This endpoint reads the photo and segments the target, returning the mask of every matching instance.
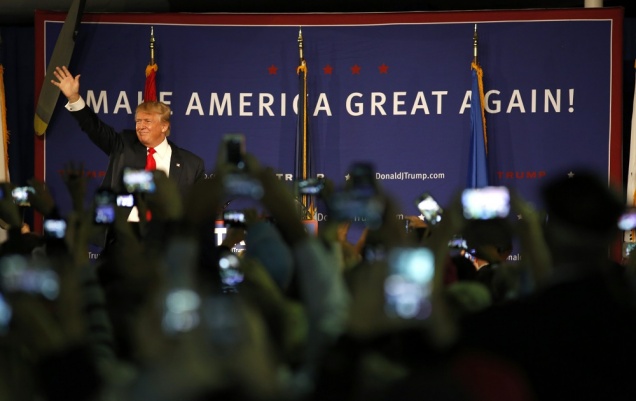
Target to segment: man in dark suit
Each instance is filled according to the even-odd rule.
[[[90,140],[109,156],[109,164],[102,185],[119,192],[122,188],[121,178],[124,167],[144,169],[149,158],[153,157],[156,169],[164,171],[169,177],[177,183],[182,196],[186,194],[193,183],[204,178],[205,173],[203,160],[193,153],[177,146],[166,138],[170,135],[170,107],[160,102],[144,102],[137,107],[135,114],[136,131],[128,130],[119,133],[99,119],[95,112],[88,107],[79,93],[80,85],[79,81],[80,75],[73,76],[65,66],[57,67],[54,73],[56,80],[51,81],[66,97],[68,101],[66,107],[78,122],[82,130],[89,136]]]

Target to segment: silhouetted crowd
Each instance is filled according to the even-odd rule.
[[[152,188],[131,189],[132,200],[103,187],[97,196],[87,193],[83,168],[69,164],[64,174],[73,209],[62,215],[46,185],[33,179],[26,194],[28,205],[14,201],[15,185],[1,184],[0,215],[8,236],[0,246],[0,400],[88,401],[327,400],[403,401],[414,400],[636,400],[636,295],[633,254],[618,261],[609,256],[623,237],[617,222],[628,211],[618,191],[594,173],[581,170],[569,177],[555,178],[542,187],[540,211],[510,188],[508,217],[467,216],[462,188],[433,221],[411,216],[399,219],[396,204],[374,179],[355,176],[340,188],[329,182],[305,199],[320,199],[328,208],[329,218],[315,234],[303,222],[310,212],[295,188],[278,179],[274,171],[246,153],[245,166],[239,172],[219,164],[212,178],[197,181],[185,199],[163,171],[151,171]],[[45,217],[43,235],[24,230],[21,208],[30,207]],[[103,247],[99,260],[88,259],[90,243]],[[227,233],[218,245],[214,229],[222,223]],[[360,228],[360,241],[350,241],[350,227]],[[128,221],[133,203],[140,221]],[[515,248],[522,258],[510,257]]]

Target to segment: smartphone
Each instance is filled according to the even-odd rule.
[[[623,212],[619,218],[618,223],[618,228],[623,231],[630,231],[636,229],[636,208],[630,207]]]
[[[449,251],[449,256],[452,258],[456,257],[461,256],[469,260],[475,262],[475,257],[469,251],[467,241],[463,237],[457,236],[453,236],[449,241],[448,245]]]
[[[12,196],[14,203],[20,206],[30,206],[29,197],[29,193],[35,193],[35,189],[30,186],[23,186],[19,187],[12,188]]]
[[[453,236],[449,241],[448,246],[451,249],[467,250],[468,248],[467,241],[462,237],[457,236]]]
[[[245,168],[244,153],[245,155],[245,137],[243,134],[235,133],[225,134],[223,138],[223,144],[225,151],[226,163],[234,167],[239,170],[244,170]]]
[[[243,172],[227,173],[223,178],[224,191],[227,196],[234,197],[243,197],[255,199],[261,199],[264,193],[264,189],[259,181]]]
[[[440,222],[442,217],[443,210],[433,196],[428,193],[422,193],[415,201],[416,206],[422,215],[424,220],[427,224],[434,225]]]
[[[223,217],[224,223],[226,227],[245,227],[245,216],[244,212],[237,210],[224,210]]]
[[[389,271],[384,283],[385,305],[385,310],[388,316],[397,318],[406,319],[426,320],[431,315],[432,309],[431,298],[434,273],[434,255],[430,249],[422,247],[403,247],[390,250],[387,259]]]
[[[198,327],[201,319],[200,314],[201,299],[194,285],[194,272],[198,258],[199,247],[196,239],[185,236],[176,236],[168,243],[163,261],[163,265],[167,283],[167,287],[164,295],[162,325],[164,333],[172,335],[188,332]]]
[[[474,188],[465,189],[462,193],[462,204],[464,217],[468,219],[479,219],[483,220],[487,219],[504,218],[508,216],[510,209],[510,194],[508,188],[503,186],[490,186],[492,187]]]
[[[134,198],[134,194],[129,193],[127,194],[118,194],[116,197],[116,205],[119,207],[134,207],[135,205]]]
[[[383,199],[379,194],[373,164],[365,162],[354,162],[348,171],[348,178],[344,188],[335,192],[326,201],[330,216],[338,221],[363,221],[367,226],[375,228],[381,224],[385,208],[385,204]]]
[[[224,294],[214,294],[204,298],[202,304],[202,315],[207,338],[213,346],[221,347],[221,351],[226,351],[239,344],[243,343],[246,339],[247,328],[246,311],[239,297],[231,296]]]
[[[325,182],[324,178],[308,178],[310,179],[301,180],[296,183],[297,192],[302,195],[320,195],[325,186]]]
[[[108,225],[114,223],[115,219],[116,203],[116,194],[111,190],[107,188],[101,188],[96,191],[94,198],[94,204],[93,223],[101,225]]]
[[[22,255],[9,255],[0,259],[0,290],[4,293],[15,293],[19,292],[34,295],[39,295],[49,300],[55,300],[59,293],[59,279],[57,274],[50,267],[42,265],[37,265]]]
[[[369,262],[374,262],[385,261],[387,254],[387,249],[384,245],[380,244],[365,244],[362,251],[362,256],[364,261]]]
[[[0,335],[6,334],[9,330],[9,329],[13,314],[13,309],[0,291]]]
[[[329,216],[336,221],[360,221],[371,227],[378,227],[382,222],[385,206],[384,200],[373,192],[350,189],[345,189],[333,193],[331,197],[327,200],[327,204],[329,211]]]
[[[354,162],[350,167],[348,173],[349,178],[347,182],[347,189],[370,194],[377,194],[377,183],[375,175],[375,168],[373,164],[368,162]]]
[[[151,193],[155,192],[156,188],[152,171],[149,171],[141,169],[124,168],[122,179],[125,190],[129,193]]]
[[[43,223],[43,230],[45,237],[55,239],[61,239],[65,237],[67,224],[64,219],[45,219]]]
[[[240,266],[240,261],[239,256],[230,251],[225,251],[220,255],[218,263],[219,275],[221,282],[221,289],[223,293],[237,293],[239,290],[239,285],[244,279],[244,274]]]

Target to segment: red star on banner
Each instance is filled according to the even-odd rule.
[[[277,73],[278,68],[274,65],[272,64],[268,69],[270,75],[276,75]]]
[[[360,73],[361,67],[356,64],[355,65],[351,67],[352,74],[356,74],[359,75]]]
[[[383,64],[378,67],[380,73],[383,74],[387,74],[389,66],[383,63]]]
[[[331,75],[333,70],[333,68],[328,64],[324,67],[323,68],[324,74],[329,75]]]

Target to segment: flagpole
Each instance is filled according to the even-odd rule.
[[[151,26],[151,30],[149,47],[150,51],[150,65],[155,65],[155,43],[154,30],[154,26]]]
[[[474,24],[473,44],[473,61],[476,65],[478,62],[478,39],[477,24]]]
[[[297,173],[297,178],[303,179],[307,179],[307,145],[306,141],[307,137],[307,121],[306,111],[307,107],[306,88],[307,70],[306,61],[304,57],[304,49],[302,32],[302,28],[299,28],[298,40],[297,38],[299,53],[299,67],[296,69],[299,76],[299,104],[298,108],[299,124],[299,142],[300,146],[299,159],[299,167]],[[305,202],[302,203],[306,206]]]
[[[468,187],[473,188],[488,186],[489,177],[487,156],[488,152],[485,117],[483,81],[483,71],[478,62],[478,40],[477,25],[475,23],[473,37],[473,60],[471,64],[472,85],[471,92],[471,117],[470,124],[471,132],[469,162]]]
[[[2,53],[2,37],[0,33],[0,148],[0,182],[10,182],[9,169],[8,143],[9,135],[6,116],[7,111],[6,106],[6,99],[4,83],[4,73],[3,60],[1,55]]]
[[[488,153],[488,146],[485,115],[484,102],[483,77],[483,71],[478,61],[478,35],[477,24],[474,24],[473,45],[473,62],[474,66],[472,68],[476,71],[478,76],[479,94],[480,102],[479,102],[481,113],[481,120],[483,128],[484,145],[486,156]]]
[[[158,67],[155,61],[155,45],[154,28],[155,27],[151,26],[151,30],[149,43],[150,55],[150,60],[148,65],[145,71],[146,78],[144,90],[144,101],[157,101],[156,82],[156,74]]]
[[[627,183],[627,198],[626,200],[627,206],[632,207],[636,206],[636,84],[635,82],[634,97],[632,106],[632,115],[631,122],[629,159]],[[632,230],[630,231],[626,231],[624,235],[624,242],[636,242],[636,231]],[[634,66],[634,70],[636,73],[636,60]]]
[[[307,90],[307,64],[304,55],[304,42],[302,34],[302,27],[299,27],[299,31],[297,40],[299,53],[299,65],[297,68],[297,73],[299,77],[298,127],[297,125],[295,179],[298,180],[307,180],[310,176],[310,156],[309,147],[308,116],[307,111],[308,107]],[[304,210],[302,212],[304,219],[313,219],[315,213],[311,196],[303,194],[300,201]]]

